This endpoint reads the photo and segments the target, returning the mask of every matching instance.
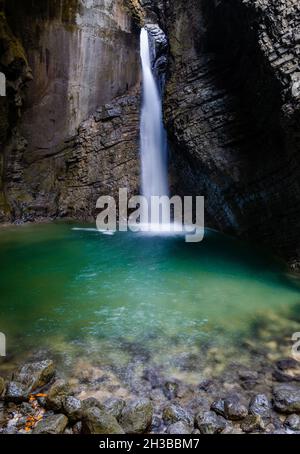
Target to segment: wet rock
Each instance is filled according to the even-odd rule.
[[[55,369],[54,364],[52,360],[47,360],[43,361],[24,364],[17,373],[14,374],[14,381],[21,383],[28,387],[28,392],[33,391],[47,384],[53,377],[55,373]]]
[[[7,401],[16,402],[18,403],[27,400],[29,395],[28,388],[26,385],[14,381],[10,381],[12,382],[9,382],[6,389],[5,398]]]
[[[256,385],[258,381],[258,372],[249,370],[239,371],[239,378],[241,382],[241,386],[245,389],[253,389]]]
[[[251,398],[249,406],[249,413],[252,415],[258,415],[262,417],[268,417],[270,416],[271,406],[270,402],[268,398],[265,394],[257,394]]]
[[[196,396],[193,394],[191,399],[187,402],[186,406],[188,409],[190,413],[191,411],[194,415],[199,412],[199,408],[203,411],[208,411],[211,409],[210,400],[209,400],[205,397],[204,397],[197,395]]]
[[[64,399],[63,404],[63,410],[64,414],[66,414],[70,421],[74,422],[78,421],[82,418],[83,414],[82,409],[82,405],[80,400],[72,396],[68,396]]]
[[[246,370],[242,370],[241,372],[240,370],[238,374],[241,381],[253,380],[257,380],[258,378],[258,373],[256,371]]]
[[[163,426],[163,422],[161,418],[157,415],[154,415],[152,419],[152,432],[153,430],[158,432],[159,429]]]
[[[5,390],[5,381],[1,376],[0,378],[0,397],[1,397]]]
[[[147,399],[137,399],[129,402],[123,410],[121,415],[120,422],[126,433],[143,433],[147,431],[151,427],[153,415],[153,405],[151,401]]]
[[[51,387],[48,393],[46,400],[46,404],[47,408],[49,408],[55,411],[61,411],[63,408],[64,403],[65,399],[69,393],[69,387],[67,383],[63,380],[57,380]]]
[[[284,359],[276,362],[276,368],[273,373],[273,378],[280,382],[300,381],[300,367],[299,363],[295,360],[291,358],[287,358],[289,359]]]
[[[261,416],[257,415],[247,415],[244,419],[241,424],[241,428],[245,433],[249,433],[259,431],[264,429],[265,427],[262,420]]]
[[[295,359],[291,358],[286,358],[288,359],[283,359],[276,362],[276,367],[281,370],[286,371],[292,369],[299,369],[300,371],[300,366],[298,362]]]
[[[172,424],[178,422],[182,422],[192,427],[194,426],[194,418],[193,414],[178,404],[171,404],[167,406],[166,406],[163,411],[163,418],[166,423]]]
[[[163,388],[165,396],[170,400],[175,399],[177,396],[178,391],[179,387],[178,383],[174,382],[167,382],[164,384],[164,388]]]
[[[211,404],[211,410],[220,415],[224,417],[225,415],[225,403],[224,399],[220,399],[215,401]]]
[[[3,434],[8,434],[10,435],[19,433],[18,432],[18,430],[16,426],[12,426],[8,427],[3,430]]]
[[[277,435],[285,435],[287,434],[286,430],[282,429],[276,429],[276,431],[275,429],[273,433],[272,431],[272,434]]]
[[[57,415],[52,415],[38,422],[37,426],[34,429],[32,433],[35,434],[62,434],[67,426],[68,422],[68,418],[64,415],[63,414],[59,414]]]
[[[282,384],[276,386],[273,388],[274,408],[278,411],[282,413],[296,413],[300,412],[300,386],[291,384]]]
[[[93,407],[96,407],[100,409],[105,410],[105,406],[97,399],[92,397],[89,397],[81,402],[82,406],[82,409],[83,413],[87,410]]]
[[[284,424],[286,426],[290,429],[294,431],[300,431],[300,416],[295,414],[292,414],[288,416],[285,421]]]
[[[212,434],[221,433],[226,427],[226,420],[221,416],[212,411],[206,411],[203,413],[199,413],[196,417],[196,424],[199,429],[201,434]]]
[[[119,424],[117,420],[103,409],[93,406],[85,411],[82,423],[82,429],[84,433],[95,434],[124,434],[125,432]]]
[[[0,402],[0,427],[4,425],[6,421],[5,411],[4,404],[3,402]]]
[[[82,430],[82,423],[83,422],[79,421],[73,426],[73,433],[76,434],[81,434]]]
[[[180,435],[191,434],[191,429],[188,425],[181,421],[179,421],[175,423],[170,425],[167,430],[167,433],[170,434],[176,434]]]
[[[224,413],[226,418],[230,420],[240,420],[246,417],[248,413],[248,411],[246,407],[241,402],[239,396],[235,395],[237,396],[232,396],[225,399],[224,402]]]
[[[112,397],[105,401],[104,406],[105,410],[110,414],[116,418],[118,420],[121,416],[121,414],[126,404],[126,403],[123,399],[119,398],[114,398]]]
[[[20,407],[20,413],[27,416],[30,415],[34,414],[35,410],[33,408],[29,403],[25,402],[24,401]]]
[[[146,369],[143,374],[143,378],[147,380],[151,384],[152,388],[158,388],[161,384],[161,378],[157,372],[155,370],[151,369]]]

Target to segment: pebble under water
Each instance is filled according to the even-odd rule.
[[[46,349],[54,355],[61,355],[66,365],[73,355],[97,355],[105,364],[116,363],[126,365],[134,355],[141,355],[144,362],[149,360],[174,366],[179,356],[218,345],[234,346],[236,350],[242,349],[243,339],[253,336],[261,318],[267,314],[300,313],[299,280],[288,272],[284,265],[266,253],[246,244],[212,231],[206,231],[204,242],[197,244],[185,243],[183,237],[159,236],[132,232],[103,235],[91,226],[63,223],[7,227],[0,230],[1,295],[0,314],[0,331],[6,334],[8,355],[12,356],[26,354],[37,348]]]

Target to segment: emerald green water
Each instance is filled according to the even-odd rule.
[[[285,268],[266,254],[232,239],[207,230],[204,242],[197,244],[187,243],[180,237],[163,237],[134,233],[120,233],[110,236],[91,230],[73,230],[79,225],[67,224],[46,224],[4,228],[0,230],[0,296],[0,331],[6,334],[9,354],[22,353],[38,346],[48,348],[53,351],[63,349],[62,345],[85,346],[87,354],[94,349],[111,347],[111,351],[121,345],[128,345],[156,350],[166,357],[174,344],[182,344],[187,350],[200,343],[224,341],[233,342],[250,329],[250,322],[259,314],[269,311],[283,311],[299,302],[299,282],[287,274]]]

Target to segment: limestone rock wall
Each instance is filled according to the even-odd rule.
[[[160,21],[169,38],[170,53],[165,103],[165,119],[171,146],[172,180],[173,192],[185,194],[200,194],[206,196],[207,224],[220,230],[254,240],[271,247],[294,265],[299,264],[300,250],[299,230],[300,226],[300,94],[299,90],[300,72],[299,62],[300,54],[300,4],[298,0],[220,0],[216,1],[194,0],[165,2],[165,12]]]
[[[138,192],[139,184],[139,120],[140,98],[139,32],[132,19],[125,1],[121,0],[10,0],[5,3],[5,12],[10,29],[24,49],[28,63],[32,70],[33,81],[27,84],[26,96],[16,128],[12,128],[4,147],[4,165],[2,170],[5,201],[10,211],[9,220],[22,221],[61,216],[90,219],[96,199],[103,194],[115,192],[121,184],[128,186],[130,192]],[[116,116],[107,114],[103,120],[95,121],[95,115],[99,115],[99,109],[118,112]]]

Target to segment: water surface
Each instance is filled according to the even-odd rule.
[[[169,361],[175,348],[188,351],[195,347],[223,343],[239,343],[242,336],[247,336],[256,317],[271,310],[279,313],[299,303],[299,282],[288,274],[284,266],[266,253],[215,232],[207,231],[204,242],[198,244],[186,243],[182,237],[159,236],[137,233],[117,233],[111,236],[105,235],[93,230],[93,226],[54,223],[4,228],[0,229],[0,296],[0,331],[6,333],[9,353],[15,354],[39,347],[47,348],[54,352],[63,350],[67,344],[74,349],[84,346],[87,355],[94,350],[98,354],[105,355],[106,348],[110,355],[116,350],[142,349],[155,352],[162,361]]]

